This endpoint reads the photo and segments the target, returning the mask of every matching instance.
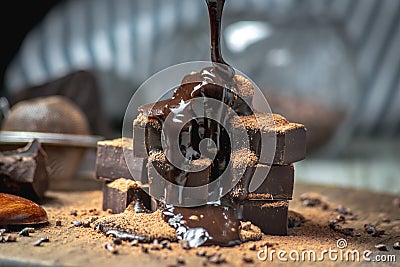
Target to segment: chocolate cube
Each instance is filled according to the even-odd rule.
[[[240,125],[243,125],[246,129],[248,136],[250,149],[259,157],[259,162],[264,163],[269,163],[281,165],[290,164],[304,159],[306,155],[306,130],[303,124],[291,123],[279,114],[266,114],[256,113],[255,115],[241,116],[232,119],[230,123],[231,130],[239,129]],[[267,153],[273,136],[277,137],[276,138],[275,154],[272,156]]]
[[[149,118],[140,113],[133,123],[133,134],[134,138],[133,149],[133,153],[135,157],[146,158],[151,150],[162,150],[161,138],[161,134],[162,128],[161,124],[157,119],[153,118]]]
[[[256,155],[248,149],[244,149],[233,152],[232,157],[233,166],[232,173],[233,178],[241,168],[244,172],[239,181],[232,189],[228,195],[235,201],[240,201],[245,199],[262,200],[269,200],[278,199],[287,200],[292,198],[294,183],[294,169],[293,165],[274,165],[270,166],[265,164],[259,163]],[[260,184],[256,190],[252,192],[249,192],[249,185],[254,180]]]
[[[247,199],[254,200],[278,200],[288,200],[292,199],[293,192],[294,188],[294,168],[293,164],[287,165],[274,165],[270,166],[260,163],[255,166],[256,169],[253,174],[252,179],[265,178],[261,184],[255,191],[251,192],[247,195]],[[265,177],[265,175],[268,171],[268,173]]]
[[[120,213],[124,212],[129,205],[133,208],[135,212],[147,212],[150,208],[150,199],[149,195],[142,190],[140,183],[134,181],[130,179],[120,178],[110,182],[105,182],[103,186],[103,210],[111,209],[113,214]]]
[[[148,183],[146,167],[147,162],[147,158],[133,157],[133,143],[132,139],[126,138],[117,138],[119,139],[99,141],[97,144],[97,152],[95,172],[96,172],[96,177],[99,178],[110,181],[123,177],[129,179],[133,179],[144,184]],[[127,159],[131,167],[132,175],[128,168],[124,154],[124,149],[128,151],[127,156],[131,156],[127,158]]]
[[[241,208],[241,212],[244,220],[251,221],[255,225],[259,227],[263,233],[270,235],[288,235],[288,201],[280,200],[272,201],[274,200],[264,201],[259,201],[247,200],[242,203]]]
[[[149,193],[153,196],[162,196],[167,204],[170,203],[179,203],[183,201],[183,199],[207,199],[209,193],[203,190],[198,195],[194,194],[189,194],[185,187],[197,187],[207,185],[210,181],[212,161],[206,158],[191,161],[192,171],[184,171],[172,165],[168,160],[163,152],[159,151],[151,151],[149,158],[148,166],[149,188]],[[178,190],[173,190],[171,185],[165,181],[168,181],[180,187]]]

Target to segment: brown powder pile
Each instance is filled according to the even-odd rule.
[[[261,206],[261,208],[276,208],[286,206],[287,208],[288,204],[288,201],[279,201],[275,202],[271,202],[263,203]]]
[[[112,188],[117,189],[120,191],[126,192],[127,191],[130,189],[138,189],[141,187],[139,183],[135,181],[128,179],[123,178],[119,178],[107,184],[108,187]]]
[[[258,159],[256,155],[251,151],[247,148],[244,148],[233,152],[231,158],[233,166],[233,168],[242,170],[248,166],[252,167],[256,165],[258,161]]]
[[[155,239],[163,240],[166,239],[172,241],[176,241],[177,237],[175,231],[168,223],[163,220],[161,211],[159,210],[152,213],[136,213],[128,209],[123,213],[119,214],[111,215],[107,217],[101,218],[94,222],[95,227],[99,228],[104,234],[109,230],[116,230],[129,233],[133,235],[141,236],[146,238],[146,241],[151,241]]]
[[[202,159],[193,160],[192,163],[195,166],[203,167],[204,166],[209,166],[212,162],[212,160],[208,158],[200,158]]]
[[[249,80],[244,77],[240,75],[235,75],[234,77],[234,81],[237,86],[237,93],[236,90],[233,90],[234,92],[239,94],[242,97],[246,97],[253,96],[254,94],[254,88],[252,84]],[[235,87],[234,89],[236,89]]]
[[[151,127],[156,129],[161,130],[161,126],[160,122],[156,119],[149,118],[145,116],[141,113],[140,113],[134,121],[133,124],[142,127],[146,127],[147,125],[151,126]]]
[[[257,241],[261,239],[263,234],[262,233],[260,229],[256,226],[252,224],[253,223],[246,221],[248,222],[241,222],[240,231],[239,235],[242,242],[253,241]]]
[[[129,205],[124,213],[111,215],[106,217],[101,218],[94,222],[95,228],[99,229],[104,233],[110,230],[116,230],[138,236],[144,237],[147,243],[156,239],[161,240],[177,241],[177,236],[174,228],[169,225],[162,217],[162,212],[158,210],[152,213],[135,213]],[[260,240],[262,236],[261,230],[256,226],[248,222],[241,222],[240,231],[239,235],[243,242]]]
[[[117,147],[122,148],[120,147],[130,148],[130,150],[133,146],[133,139],[129,138],[119,138],[111,140],[106,140],[98,141],[97,144],[99,146],[104,146],[109,147],[109,146],[113,147]]]
[[[149,162],[166,162],[166,157],[164,153],[160,151],[151,151],[149,156],[148,159]]]
[[[248,130],[260,130],[264,132],[276,132],[281,133],[290,130],[298,128],[305,127],[301,124],[293,123],[288,122],[284,117],[278,114],[267,114],[257,113],[253,115],[234,117],[231,121],[232,127],[239,127],[242,125]]]

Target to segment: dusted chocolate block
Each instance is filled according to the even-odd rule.
[[[278,199],[287,200],[292,198],[294,182],[294,169],[293,165],[274,165],[270,166],[265,164],[259,163],[256,155],[248,149],[244,149],[233,152],[232,157],[233,167],[232,172],[233,170],[232,178],[239,169],[245,170],[239,181],[229,193],[229,197],[236,201],[240,201],[246,199],[269,200]],[[256,181],[262,181],[259,187],[253,192],[249,192],[249,185],[253,178],[258,180]]]
[[[183,171],[169,163],[165,155],[159,151],[152,151],[149,156],[148,161],[149,192],[153,196],[164,196],[166,203],[181,202],[183,198],[200,199],[206,199],[208,195],[207,192],[200,192],[199,195],[189,195],[185,187],[196,187],[206,185],[210,182],[212,160],[205,158],[191,161],[193,168],[193,172]],[[180,190],[172,190],[170,186],[166,182],[166,180],[174,184],[182,186]],[[157,177],[161,178],[156,180]]]
[[[253,152],[248,149],[242,149],[238,151],[234,151],[231,158],[232,164],[232,176],[231,174],[232,179],[231,183],[235,183],[239,178],[239,180],[231,190],[228,194],[228,198],[232,199],[234,201],[240,201],[246,199],[248,194],[248,187],[251,180],[257,164],[258,160],[257,156]]]
[[[103,186],[103,210],[111,209],[113,213],[122,213],[130,204],[135,212],[147,212],[150,208],[150,199],[149,195],[142,190],[140,184],[132,180],[123,178],[119,178],[111,182],[105,182]]]
[[[134,121],[133,124],[133,137],[134,135],[133,151],[134,157],[146,158],[151,150],[162,150],[161,139],[161,135],[162,127],[160,122],[155,118],[149,118],[140,113]]]
[[[271,200],[269,201],[259,201],[245,200],[241,206],[242,218],[249,221],[260,228],[263,233],[271,235],[288,235],[288,201],[284,201],[280,200],[276,201]]]
[[[132,139],[124,138],[124,143],[122,138],[117,138],[119,139],[100,141],[97,144],[96,171],[96,177],[107,180],[114,180],[122,177],[130,179],[133,179],[131,174],[126,163],[124,155],[124,148],[129,150],[131,153],[132,149]],[[134,180],[139,181],[143,184],[148,184],[147,172],[145,167],[147,163],[147,158],[138,158],[133,156],[129,159],[131,166],[131,170],[133,171]]]
[[[239,97],[235,102],[233,106],[233,109],[240,115],[249,115],[253,113],[248,108],[252,106],[252,102],[254,94],[254,88],[252,84],[249,80],[244,77],[240,75],[235,75],[234,77],[234,81],[237,87],[236,88],[232,88],[233,92],[237,94]]]
[[[288,200],[292,199],[293,192],[294,188],[294,168],[293,164],[287,165],[272,165],[271,167],[267,165],[259,163],[255,167],[259,173],[254,174],[259,175],[265,176],[269,168],[269,171],[265,179],[259,187],[255,191],[248,194],[247,199],[254,200],[265,200],[269,199],[274,200],[278,199],[283,200]]]
[[[234,130],[242,124],[246,129],[249,137],[250,149],[255,152],[261,163],[270,163],[270,161],[265,150],[261,154],[261,144],[267,144],[271,141],[271,136],[276,135],[276,148],[274,157],[272,163],[281,165],[294,163],[305,158],[306,154],[306,130],[303,124],[291,123],[279,114],[264,114],[258,113],[254,115],[235,117],[231,122],[232,131]]]
[[[11,151],[0,152],[0,192],[17,195],[36,201],[42,198],[48,188],[49,178],[49,174],[47,162],[47,156],[38,140],[35,139],[23,148]]]

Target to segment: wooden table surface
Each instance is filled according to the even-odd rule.
[[[308,219],[304,225],[293,229],[288,237],[263,236],[262,240],[254,242],[248,242],[232,248],[199,248],[217,251],[225,256],[227,261],[220,266],[255,266],[277,264],[286,264],[276,260],[263,262],[257,259],[257,252],[267,244],[271,244],[273,248],[285,250],[310,248],[318,251],[325,247],[336,247],[336,241],[341,238],[346,238],[349,248],[361,250],[370,249],[375,254],[395,255],[397,264],[400,262],[400,251],[392,248],[395,241],[400,241],[400,208],[393,205],[393,200],[396,196],[365,191],[307,184],[296,182],[294,198],[290,203],[290,209],[301,213]],[[152,251],[148,253],[143,253],[140,247],[133,247],[128,244],[121,246],[119,253],[115,255],[104,249],[104,243],[110,239],[90,228],[74,227],[71,223],[75,218],[68,213],[75,208],[78,212],[78,217],[98,212],[101,208],[102,196],[99,190],[56,192],[52,191],[48,192],[46,201],[42,204],[48,212],[50,222],[49,226],[38,229],[29,237],[19,237],[16,243],[0,243],[0,266],[150,266],[214,266],[195,254],[200,249],[185,250],[181,249],[178,244],[172,244],[172,250]],[[300,195],[309,192],[317,193],[330,202],[331,208],[340,203],[349,208],[358,216],[358,220],[348,222],[345,227],[353,227],[362,235],[358,237],[347,237],[328,229],[327,221],[338,215],[332,211],[324,211],[320,208],[304,207],[300,200]],[[385,230],[386,234],[381,237],[372,237],[363,230],[364,223],[372,223]],[[48,235],[50,242],[34,248],[33,243],[39,238]],[[389,252],[379,252],[374,246],[379,243],[387,244]],[[342,262],[325,260],[323,264],[331,266],[340,265]],[[252,258],[252,263],[246,263],[242,260],[244,254]],[[61,218],[63,226],[55,227],[55,221]],[[184,264],[177,264],[177,256],[184,258]],[[249,250],[252,243],[256,244],[257,250]],[[382,222],[383,218],[390,218],[389,222]],[[308,266],[310,262],[296,263]],[[385,264],[396,266],[395,262]],[[374,264],[382,267],[381,263]]]

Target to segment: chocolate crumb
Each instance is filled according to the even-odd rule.
[[[90,227],[90,222],[91,224],[90,220],[87,220],[83,222],[82,225],[83,227],[88,228]]]
[[[311,192],[308,193],[303,193],[300,197],[301,202],[303,206],[310,207],[317,207],[322,206],[320,207],[324,210],[326,210],[329,208],[329,204],[324,200],[322,199],[324,198],[317,193]]]
[[[346,219],[345,218],[343,215],[338,215],[336,218],[337,221],[340,222],[345,222]]]
[[[242,257],[242,261],[246,263],[252,263],[254,262],[253,258],[252,258],[246,254],[243,254]]]
[[[321,206],[322,210],[328,210],[329,208],[329,204],[327,202],[323,202]]]
[[[29,236],[30,233],[34,233],[35,231],[35,229],[30,227],[27,227],[23,229],[19,232],[19,236]]]
[[[182,248],[188,250],[191,248],[189,244],[188,240],[181,240],[179,243]]]
[[[77,227],[82,226],[82,222],[78,220],[75,220],[72,222],[75,227]]]
[[[157,239],[154,239],[150,249],[153,250],[158,250],[162,249],[162,245],[160,244],[159,243]]]
[[[384,244],[379,244],[375,245],[375,248],[379,250],[380,251],[388,251],[387,246]]]
[[[387,217],[384,217],[380,220],[384,223],[390,223],[391,221],[391,219]]]
[[[305,222],[305,217],[301,214],[297,212],[290,210],[288,212],[288,227],[291,228],[298,227]]]
[[[109,243],[106,243],[105,246],[105,248],[113,254],[117,254],[118,252],[118,251],[113,244]]]
[[[342,230],[340,232],[345,235],[348,236],[356,236],[356,234],[354,230],[354,228],[342,228]]]
[[[77,210],[71,210],[70,213],[70,215],[75,216],[77,216]]]
[[[185,261],[183,257],[179,256],[177,259],[177,263],[180,265],[185,265]]]
[[[346,218],[349,220],[353,220],[351,221],[358,220],[358,216],[356,215],[351,215]]]
[[[113,241],[114,244],[117,245],[121,245],[122,244],[122,240],[119,238],[114,238]]]
[[[58,226],[62,226],[62,222],[61,219],[57,219],[55,222],[55,225]]]
[[[370,224],[365,224],[364,226],[364,230],[369,234],[373,234],[371,233],[375,232],[375,226]]]
[[[142,252],[147,254],[148,252],[148,248],[147,247],[142,245],[141,248],[141,250]]]
[[[254,244],[249,245],[248,248],[250,250],[255,251],[256,249],[256,244],[252,243]]]
[[[47,237],[43,237],[41,238],[35,242],[34,242],[33,246],[41,246],[41,244],[47,242],[45,243],[50,242],[49,238]]]
[[[161,241],[160,243],[162,247],[163,248],[167,249],[171,249],[171,245],[170,241],[166,240]]]
[[[17,241],[17,237],[13,235],[10,235],[6,237],[5,242],[16,242]]]
[[[206,256],[206,251],[202,249],[196,252],[197,257],[198,256],[202,257]]]
[[[217,253],[213,255],[211,255],[208,259],[208,260],[210,263],[217,264],[225,263],[226,262],[225,257],[221,254]]]
[[[380,237],[385,234],[385,230],[379,230],[375,229],[375,230],[372,234],[371,236],[376,237]]]
[[[396,250],[400,250],[400,242],[398,241],[393,244],[393,248]]]
[[[334,210],[344,215],[352,215],[352,213],[350,209],[349,208],[345,208],[342,204],[339,204],[337,208]]]

